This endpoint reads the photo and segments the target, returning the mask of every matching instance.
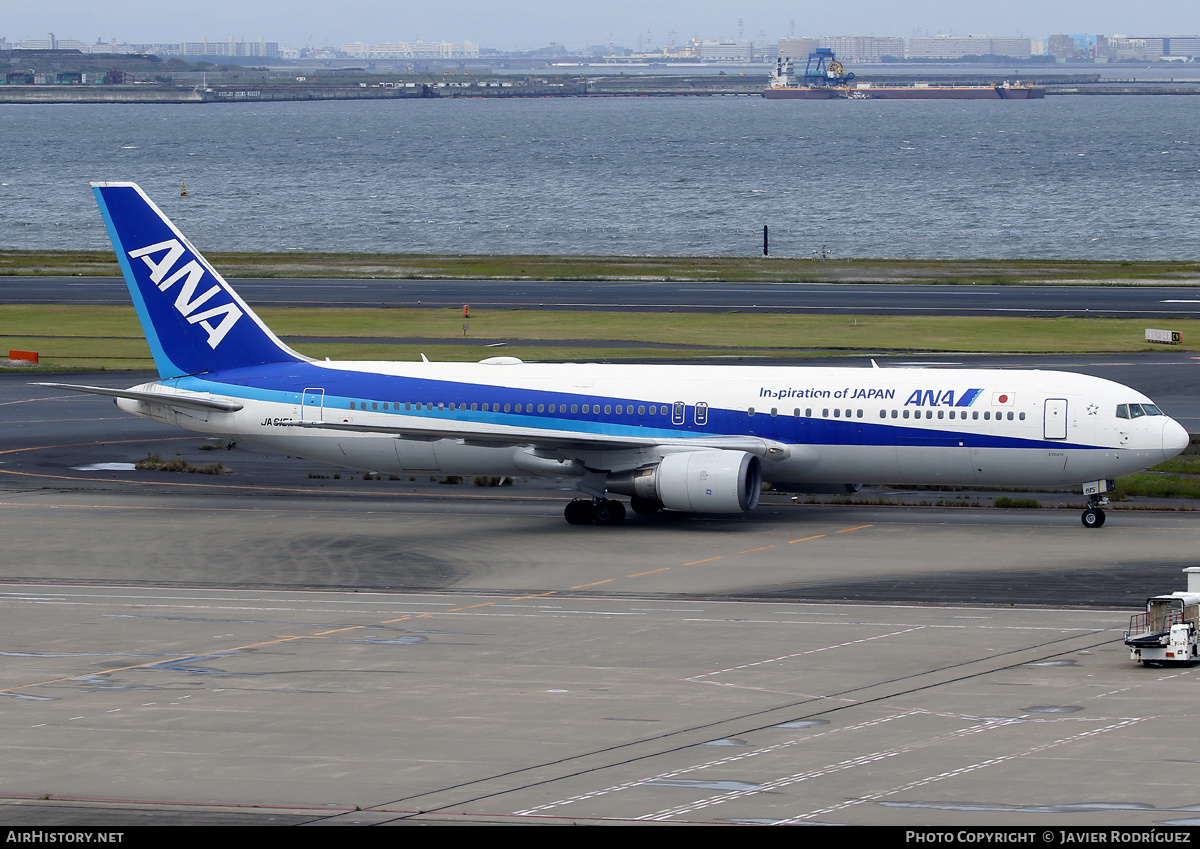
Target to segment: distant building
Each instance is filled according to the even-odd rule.
[[[50,33],[47,39],[28,39],[21,41],[15,43],[14,49],[19,50],[52,50],[56,49],[57,41],[53,33]]]
[[[933,59],[938,60],[957,59],[970,55],[982,55],[990,51],[990,39],[982,36],[944,35],[912,37],[909,42],[907,57],[911,59]]]
[[[1053,34],[1046,39],[1045,54],[1060,60],[1072,59],[1076,60],[1097,58],[1097,35],[1083,35]]]
[[[210,41],[203,39],[197,42],[180,43],[180,56],[246,57],[276,57],[280,54],[278,42],[266,42],[262,39],[248,42],[240,38],[236,41],[231,37],[224,41]]]
[[[822,45],[820,39],[814,38],[780,38],[778,42],[778,56],[803,61],[813,52]]]
[[[1144,37],[1140,39],[1143,45],[1146,60],[1156,60],[1161,58],[1168,53],[1168,46],[1169,39],[1162,37]]]
[[[885,55],[901,59],[905,57],[905,43],[903,38],[897,37],[860,36],[853,37],[846,36],[844,37],[827,37],[820,39],[820,46],[832,49],[838,59],[844,63],[863,64],[882,62]]]
[[[1131,39],[1122,35],[1108,36],[1098,35],[1095,51],[1097,60],[1116,62],[1132,59],[1144,60],[1144,46],[1139,40]]]
[[[997,55],[1018,59],[1028,59],[1033,53],[1032,43],[1030,39],[1016,37],[997,37],[974,35],[935,35],[910,38],[907,57],[911,59],[925,59],[946,60],[959,59],[969,56]]]
[[[1033,40],[1028,38],[1018,37],[994,37],[990,39],[991,45],[990,54],[1017,59],[1027,59],[1034,55]]]
[[[34,39],[22,41],[10,46],[0,39],[0,49],[51,50],[76,50],[88,54],[153,54],[163,56],[188,56],[258,58],[273,58],[281,55],[278,42],[268,42],[261,38],[254,41],[228,39],[223,41],[209,41],[205,39],[195,42],[160,44],[137,44],[119,43],[114,39],[107,43],[97,40],[93,45],[74,39],[58,39],[52,32],[47,39]]]
[[[470,59],[479,58],[480,48],[478,44],[466,41],[460,43],[415,41],[411,42],[379,43],[370,45],[360,42],[342,45],[341,51],[350,57],[366,59],[408,59],[412,60],[449,59]]]
[[[726,41],[706,40],[698,43],[698,54],[701,61],[710,62],[733,62],[748,63],[753,61],[753,46],[751,41]]]
[[[96,43],[89,47],[87,52],[94,54],[125,54],[148,53],[159,53],[159,55],[178,55],[178,45],[170,45],[172,53],[168,54],[159,52],[158,48],[166,46],[154,45],[141,45],[119,44],[113,39],[107,43],[102,42],[98,39]]]
[[[1174,58],[1179,57],[1195,60],[1200,56],[1200,34],[1191,36],[1172,36],[1167,39],[1167,48],[1164,54]]]
[[[78,50],[82,52],[88,52],[88,45],[81,41],[73,39],[58,39],[53,33],[49,33],[47,39],[28,39],[15,44],[14,49],[23,50]]]

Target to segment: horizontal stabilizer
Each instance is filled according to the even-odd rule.
[[[244,405],[231,401],[209,399],[198,396],[167,393],[160,393],[132,390],[122,390],[91,386],[53,383],[34,383],[33,385],[145,402],[174,407],[182,407],[214,410],[224,412],[236,412],[242,409]]]

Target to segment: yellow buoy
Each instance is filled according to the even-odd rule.
[[[181,186],[180,197],[187,197],[188,193],[185,181],[181,180]]]

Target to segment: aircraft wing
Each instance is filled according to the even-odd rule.
[[[33,385],[126,399],[171,406],[215,410],[225,412],[235,412],[243,409],[243,405],[232,401],[211,399],[196,395],[190,395],[114,389],[83,385],[75,385],[55,383],[35,383]]]
[[[739,450],[761,456],[787,454],[787,448],[781,443],[748,436],[721,436],[686,438],[645,437],[516,428],[502,431],[458,427],[448,422],[434,426],[416,425],[394,426],[328,422],[290,421],[287,426],[304,428],[387,435],[413,440],[434,441],[441,439],[461,440],[464,444],[485,447],[517,446],[597,451],[602,450],[621,450],[667,446],[684,446],[695,449],[705,448]]]

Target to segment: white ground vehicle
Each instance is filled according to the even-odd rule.
[[[1130,648],[1131,660],[1140,661],[1145,665],[1158,665],[1166,663],[1189,663],[1200,659],[1200,648],[1197,643],[1200,626],[1200,586],[1200,568],[1193,567],[1184,570],[1189,576],[1189,590],[1147,598],[1145,612],[1132,615],[1129,628],[1125,635],[1125,644]]]

